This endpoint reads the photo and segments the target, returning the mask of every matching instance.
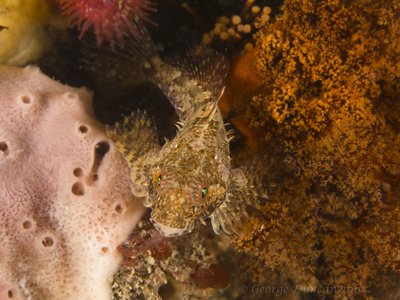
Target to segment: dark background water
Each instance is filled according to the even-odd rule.
[[[132,111],[138,109],[145,109],[154,117],[159,129],[160,143],[166,138],[171,138],[175,133],[175,124],[177,117],[173,108],[161,91],[152,84],[140,83],[131,80],[131,84],[121,86],[121,83],[115,80],[107,80],[103,78],[101,72],[90,72],[82,66],[82,49],[87,40],[95,41],[89,34],[85,34],[84,41],[78,39],[79,33],[76,29],[72,28],[65,33],[57,37],[51,50],[39,61],[39,65],[44,73],[64,83],[74,86],[86,86],[94,92],[94,108],[96,116],[102,123],[113,124]],[[155,43],[163,50],[159,51],[163,57],[178,56],[183,54],[201,43],[203,34],[212,30],[218,18],[224,15],[228,17],[242,12],[246,1],[232,0],[195,0],[189,1],[171,0],[156,1],[157,11],[150,16],[152,23],[146,23],[146,27],[150,32]],[[214,42],[211,46],[216,52],[221,52],[231,60],[243,51],[243,43],[230,43]],[[267,5],[272,8],[272,15],[276,14],[282,1],[261,1],[254,2],[261,7]]]

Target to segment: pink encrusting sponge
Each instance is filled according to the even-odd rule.
[[[98,44],[101,45],[104,41],[108,41],[112,45],[117,42],[122,45],[124,36],[129,35],[135,36],[137,32],[137,20],[142,20],[149,21],[149,13],[155,11],[154,3],[148,0],[59,0],[60,6],[63,13],[67,18],[70,26],[76,26],[80,32],[80,39],[92,26]]]
[[[105,134],[104,126],[94,119],[90,94],[85,88],[74,88],[60,84],[45,75],[36,67],[19,68],[0,66],[0,299],[111,299],[111,281],[114,273],[118,270],[121,256],[117,249],[135,227],[143,212],[141,201],[133,197],[130,191],[129,171],[125,161]]]

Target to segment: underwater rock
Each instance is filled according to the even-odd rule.
[[[220,299],[224,289],[230,283],[230,274],[226,267],[222,265],[218,257],[221,250],[217,244],[225,239],[220,236],[216,236],[211,232],[212,228],[197,228],[189,234],[176,238],[167,238],[157,231],[149,220],[149,213],[139,223],[129,238],[118,248],[124,257],[121,267],[115,275],[113,283],[113,299],[123,300],[138,299]]]
[[[124,241],[135,226],[143,211],[141,204],[132,196],[129,187],[129,175],[127,166],[119,153],[106,137],[103,127],[94,119],[91,103],[91,94],[84,88],[74,88],[63,85],[42,74],[38,68],[29,66],[23,69],[3,66],[0,70],[0,254],[0,299],[111,299],[111,278],[118,268],[122,257],[117,250],[117,246]]]

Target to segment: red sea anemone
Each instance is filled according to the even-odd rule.
[[[149,21],[148,16],[150,12],[155,11],[154,3],[148,0],[59,0],[60,6],[63,13],[68,19],[69,26],[76,26],[80,32],[80,39],[92,26],[96,38],[97,44],[101,45],[106,40],[112,45],[116,42],[122,44],[125,35],[135,35],[137,32],[137,19]]]

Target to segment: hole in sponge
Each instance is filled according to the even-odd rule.
[[[43,246],[46,247],[52,247],[54,245],[54,241],[53,238],[49,237],[45,237],[42,241]]]
[[[97,144],[96,143],[95,149],[95,153],[98,158],[99,159],[101,160],[110,149],[110,147],[108,143],[106,142],[101,142]]]
[[[104,254],[108,253],[109,249],[108,247],[102,247],[101,250],[102,253]]]
[[[6,152],[8,149],[8,144],[5,142],[0,142],[0,151],[2,152]]]
[[[30,229],[32,226],[32,222],[28,220],[24,221],[22,225],[24,229]]]
[[[81,196],[84,195],[84,186],[79,182],[77,182],[73,184],[71,190],[72,193],[77,196]]]
[[[80,125],[78,129],[81,134],[86,134],[88,131],[88,127],[84,125]]]
[[[27,95],[22,95],[21,97],[21,101],[25,104],[27,104],[31,103],[31,97]]]
[[[75,168],[73,171],[73,175],[76,177],[81,177],[83,174],[83,170],[80,168]]]
[[[14,294],[12,290],[8,290],[7,294],[8,296],[8,298],[13,298]]]
[[[123,208],[121,204],[117,204],[114,208],[115,212],[119,214],[121,214],[123,212]]]
[[[97,174],[99,167],[100,166],[105,155],[109,152],[110,148],[110,145],[106,142],[100,142],[95,145],[94,152],[94,159],[90,174],[89,173],[88,180],[88,185],[92,185],[94,181],[98,181],[98,174]]]

